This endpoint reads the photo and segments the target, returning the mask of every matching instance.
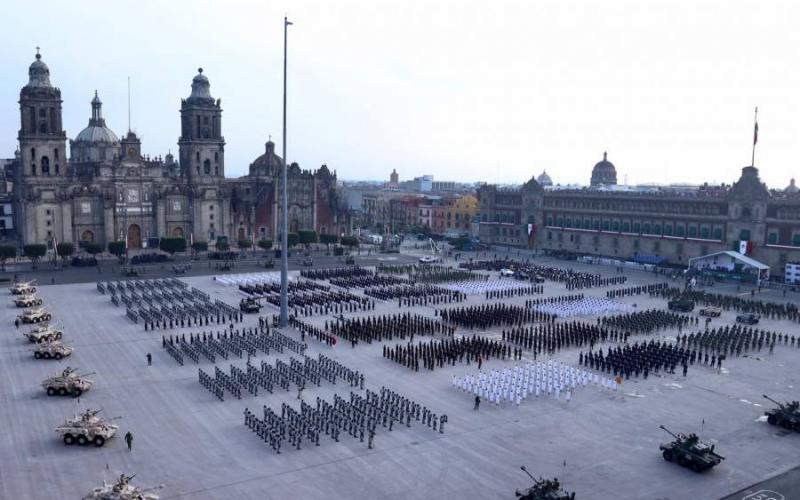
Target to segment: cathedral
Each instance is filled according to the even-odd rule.
[[[141,142],[134,132],[129,131],[121,138],[108,128],[103,116],[101,99],[96,92],[91,102],[91,116],[86,127],[69,141],[69,154],[66,145],[68,138],[62,122],[61,90],[51,83],[49,69],[38,52],[29,68],[27,84],[21,90],[19,99],[21,123],[15,173],[15,193],[17,225],[22,243],[95,242],[104,246],[111,241],[125,241],[130,249],[142,248],[161,236],[181,236],[194,241],[206,241],[212,246],[219,241],[277,239],[282,160],[275,152],[273,142],[267,141],[264,154],[252,161],[247,175],[237,178],[225,178],[225,141],[222,131],[222,102],[211,95],[209,79],[200,68],[191,83],[191,94],[181,101],[180,113],[181,125],[177,159],[171,154],[154,158],[143,154]],[[349,219],[346,207],[337,190],[336,174],[323,165],[315,171],[303,170],[294,162],[287,169],[289,232],[315,231],[319,234],[349,234]]]

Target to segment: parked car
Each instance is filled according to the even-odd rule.
[[[514,271],[510,269],[506,268],[504,268],[500,270],[500,275],[503,277],[510,277],[514,276]]]

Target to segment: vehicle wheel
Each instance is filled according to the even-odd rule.
[[[662,454],[663,457],[665,461],[672,462],[673,460],[673,455],[671,451],[669,450],[664,450]]]
[[[67,445],[71,445],[75,443],[75,439],[73,435],[69,434],[65,434],[63,438],[64,444]]]
[[[52,387],[48,387],[47,390],[47,395],[50,396],[55,396],[57,393],[56,389]]]
[[[777,423],[777,419],[775,415],[768,415],[767,422],[771,425],[776,425]]]
[[[697,473],[703,472],[705,469],[701,463],[697,462],[694,462],[690,463],[690,468]]]
[[[93,442],[96,447],[101,447],[103,446],[105,442],[105,438],[102,436],[98,435],[94,438]]]
[[[48,321],[50,321],[52,317],[49,313],[48,315],[45,316],[45,320]]]
[[[88,441],[87,437],[83,435],[80,435],[77,437],[77,441],[78,445],[85,446],[88,442]]]
[[[63,356],[62,355],[60,352],[56,352],[54,355],[54,357],[57,361],[58,360],[62,359]]]
[[[62,332],[61,334],[60,332],[55,334],[55,339],[60,340],[62,337]]]
[[[42,354],[39,352],[34,352],[34,358],[36,359],[40,359],[42,358]]]
[[[74,388],[76,389],[73,389],[72,393],[71,393],[74,398],[77,398],[81,396],[82,394],[82,389],[78,388]]]
[[[67,394],[66,388],[62,387],[57,390],[58,394],[58,395],[63,396]]]
[[[792,430],[794,426],[793,425],[791,421],[787,419],[785,419],[781,422],[781,426],[785,429],[790,430]]]
[[[36,304],[37,305],[42,305],[43,303],[43,302],[41,299],[37,301]]]

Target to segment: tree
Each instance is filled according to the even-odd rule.
[[[299,231],[298,235],[299,237],[299,243],[305,246],[307,249],[309,245],[317,242],[317,233],[314,231]]]
[[[5,269],[6,260],[16,258],[17,254],[17,247],[12,245],[0,245],[0,268]]]
[[[61,242],[56,246],[57,255],[63,259],[65,266],[67,260],[74,252],[75,247],[73,243],[69,242]]]
[[[298,244],[299,240],[299,235],[296,233],[288,233],[287,238],[287,244],[289,248],[293,247]]]
[[[358,247],[359,243],[358,239],[354,236],[344,236],[342,237],[341,238],[341,243],[342,245],[350,247],[351,249],[354,247]]]
[[[319,237],[320,243],[327,244],[325,245],[336,244],[338,241],[338,236],[334,234],[320,234]]]
[[[102,252],[102,247],[99,243],[93,242],[87,242],[84,246],[84,250],[88,253],[93,256]],[[121,253],[124,253],[125,249],[124,246],[124,242],[118,242],[122,244],[122,249]],[[112,245],[109,243],[109,247]]]
[[[252,247],[252,241],[247,239],[242,239],[244,240],[239,240],[237,243],[238,248],[242,250],[246,250]]]
[[[39,259],[45,256],[47,252],[47,246],[44,244],[28,244],[23,247],[24,256],[30,259],[32,263],[32,267],[35,269],[37,265]]]
[[[273,241],[268,239],[262,239],[257,242],[258,247],[265,251],[267,251],[272,248],[273,244]]]
[[[219,251],[227,251],[230,249],[230,245],[227,241],[221,240],[222,241],[217,241],[216,246],[216,250]]]
[[[187,240],[183,237],[161,237],[159,245],[160,249],[172,255],[177,252],[185,252],[187,245]]]
[[[192,243],[191,247],[194,253],[206,252],[208,249],[208,242],[204,241],[197,241],[193,243]]]
[[[126,245],[124,241],[113,241],[108,243],[108,252],[120,258],[126,251]],[[85,250],[90,253],[88,247],[88,243]]]

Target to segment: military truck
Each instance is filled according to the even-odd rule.
[[[35,359],[54,359],[59,360],[72,354],[74,348],[63,344],[59,341],[50,341],[48,342],[42,342],[36,345],[33,351]]]
[[[29,308],[35,306],[41,306],[43,303],[43,299],[34,294],[30,294],[28,295],[22,295],[18,296],[14,299],[14,303],[16,307],[21,308]]]
[[[23,332],[23,334],[31,343],[47,342],[61,339],[63,335],[63,331],[55,328],[47,324],[39,324],[27,332]]]
[[[21,322],[27,324],[37,323],[49,321],[51,320],[52,316],[50,313],[43,308],[39,307],[34,308],[23,310],[23,313],[18,316]]]
[[[534,483],[532,486],[524,490],[516,490],[515,495],[522,500],[575,500],[575,493],[562,490],[559,480],[555,478],[552,480],[539,478],[539,479],[534,478],[527,470],[524,466],[520,466],[521,470],[525,472],[531,479]]]
[[[13,285],[10,290],[12,294],[17,295],[27,295],[36,293],[35,281],[29,281],[27,282],[20,282]]]
[[[682,298],[679,298],[668,301],[668,309],[675,311],[684,312],[690,312],[694,310],[695,304],[693,300]]]
[[[241,311],[245,313],[257,313],[261,310],[261,305],[257,302],[255,298],[249,297],[251,298],[245,298],[241,300],[239,306]]]
[[[676,439],[667,443],[661,443],[660,448],[664,459],[669,462],[676,462],[680,465],[699,473],[708,470],[721,463],[724,457],[716,453],[714,444],[710,446],[700,440],[696,434],[674,434],[662,425],[658,426]]]
[[[96,415],[102,410],[95,410],[87,409],[84,413],[75,416],[56,428],[55,432],[63,436],[63,440],[65,445],[77,444],[83,446],[91,443],[98,447],[102,447],[107,440],[115,436],[118,430],[119,426],[109,423],[112,422]]]
[[[163,485],[154,488],[142,489],[130,484],[130,482],[135,476],[128,476],[122,474],[115,482],[110,484],[104,481],[102,486],[94,488],[92,492],[84,497],[83,500],[159,500],[159,496],[151,492],[163,487]]]
[[[763,394],[763,397],[775,404],[779,406],[765,412],[767,418],[767,422],[771,425],[778,425],[788,430],[794,430],[800,433],[800,401],[795,400],[784,404],[778,402]]]
[[[65,370],[47,378],[41,384],[43,388],[49,396],[53,396],[57,395],[62,396],[70,395],[74,397],[79,397],[93,386],[94,382],[85,377],[93,373],[78,375],[74,369],[68,366]]]

